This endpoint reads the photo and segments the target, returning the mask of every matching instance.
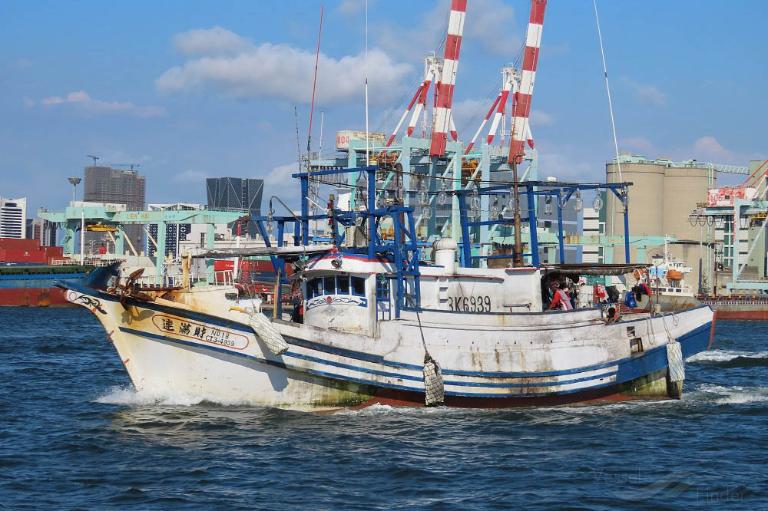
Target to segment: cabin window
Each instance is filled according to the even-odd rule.
[[[350,289],[349,278],[348,276],[336,276],[336,286],[337,294],[341,294],[345,295],[349,294]]]
[[[308,282],[308,298],[312,298],[323,294],[323,288],[322,284],[323,280],[320,278],[316,279],[313,279]]]
[[[227,292],[226,294],[225,292],[225,297],[227,300],[236,301],[238,300],[238,293],[236,292]]]
[[[356,277],[352,276],[351,279],[352,295],[359,296],[365,296],[365,279],[360,277]]]
[[[330,276],[324,278],[324,294],[328,295],[336,293],[335,278],[336,277]]]
[[[378,276],[376,284],[376,296],[378,301],[389,301],[389,279],[383,276]]]

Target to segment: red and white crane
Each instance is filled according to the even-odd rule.
[[[508,159],[510,163],[519,163],[523,161],[525,151],[524,146],[526,141],[530,136],[529,119],[531,108],[531,103],[540,48],[544,17],[547,0],[532,0],[529,22],[526,37],[526,45],[524,51],[519,91],[514,94],[514,102],[513,106],[510,150]]]
[[[424,78],[412,98],[386,143],[386,148],[392,144],[410,112],[411,116],[406,132],[407,136],[412,136],[419,118],[426,109],[426,102],[430,87],[434,82],[434,104],[430,152],[430,156],[440,156],[444,155],[448,132],[454,141],[459,138],[452,117],[451,108],[462,39],[467,0],[452,0],[447,36],[445,44],[444,57],[441,59],[433,55],[425,58],[425,67]]]
[[[465,154],[469,154],[473,148],[478,137],[489,120],[493,117],[491,126],[485,140],[488,145],[493,143],[501,121],[506,114],[506,108],[510,93],[513,98],[519,89],[520,79],[519,73],[514,67],[504,67],[502,70],[502,87],[484,118],[481,124],[466,148]],[[533,148],[533,141],[530,135],[530,129],[526,123],[527,131],[527,137],[529,145]]]
[[[430,156],[442,156],[445,152],[448,131],[451,126],[452,112],[452,103],[459,60],[467,4],[467,0],[452,0],[444,57],[440,77],[435,86],[435,99],[433,115],[432,137],[429,152]]]

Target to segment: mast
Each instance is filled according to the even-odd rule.
[[[544,18],[547,0],[531,0],[531,6],[529,22],[527,30],[520,84],[520,89],[514,95],[510,149],[508,159],[513,175],[513,194],[515,199],[514,214],[514,247],[513,266],[523,266],[521,233],[521,222],[518,171],[518,164],[523,161],[525,149],[525,142],[529,135],[530,129],[528,125],[536,71],[538,62]],[[535,213],[529,210],[529,216]],[[537,228],[532,224],[532,229]],[[535,246],[530,250],[536,250]]]

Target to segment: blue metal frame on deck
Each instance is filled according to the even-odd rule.
[[[522,189],[520,193],[526,196],[527,201],[528,217],[520,220],[528,221],[530,240],[529,252],[522,255],[531,257],[531,265],[537,268],[540,264],[538,249],[537,220],[535,196],[551,196],[556,201],[558,228],[558,245],[560,260],[563,264],[565,257],[565,241],[562,211],[563,207],[577,191],[602,190],[610,190],[624,205],[624,245],[626,262],[630,264],[628,208],[628,196],[627,189],[631,182],[613,183],[567,183],[532,181],[524,181],[518,184]],[[513,258],[513,255],[498,255],[494,256],[472,255],[473,243],[470,228],[474,226],[501,225],[514,225],[513,219],[502,219],[483,221],[470,221],[467,214],[466,196],[471,194],[488,195],[509,191],[509,182],[470,190],[464,189],[453,191],[458,197],[462,238],[461,243],[460,264],[464,267],[472,267],[473,260]]]
[[[341,253],[364,255],[371,261],[382,257],[394,265],[394,279],[396,283],[395,316],[399,317],[402,310],[418,310],[420,306],[420,244],[417,238],[414,210],[399,203],[377,207],[376,175],[380,166],[328,169],[292,174],[301,181],[301,216],[273,216],[256,218],[256,225],[269,247],[269,230],[264,228],[264,222],[277,221],[277,247],[285,245],[285,222],[293,222],[294,245],[307,245],[310,239],[309,220],[327,220],[331,227],[331,240]],[[532,266],[539,267],[536,205],[535,196],[551,196],[556,199],[558,210],[558,242],[561,263],[565,253],[562,208],[575,192],[583,190],[610,190],[624,204],[624,230],[626,258],[629,263],[629,241],[627,189],[632,183],[590,183],[586,184],[531,181],[523,181],[519,185],[527,199],[528,213],[526,220],[530,231],[529,254]],[[345,212],[330,203],[326,213],[310,215],[309,200],[310,179],[323,176],[355,173],[364,174],[367,179],[364,207]],[[472,256],[472,228],[493,225],[514,225],[514,220],[501,218],[479,221],[470,220],[467,213],[467,194],[488,195],[509,191],[509,182],[470,190],[460,189],[450,191],[458,198],[461,238],[460,266],[471,267],[474,260],[511,258],[507,255]],[[339,224],[345,227],[358,226],[361,222],[366,225],[368,241],[366,247],[342,247],[346,234],[345,230],[339,231]],[[383,219],[391,219],[394,233],[393,239],[381,239],[378,227]],[[285,262],[278,256],[273,256],[273,264],[284,276]]]

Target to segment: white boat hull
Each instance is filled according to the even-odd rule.
[[[108,294],[84,288],[69,289],[67,298],[90,309],[105,327],[136,389],[155,394],[177,394],[224,403],[241,403],[299,409],[362,406],[378,403],[417,405],[424,404],[423,362],[424,349],[415,316],[404,313],[402,320],[382,322],[377,336],[373,337],[278,321],[273,322],[290,346],[287,352],[275,357],[248,326],[248,315],[238,312],[207,314],[184,307],[128,299],[124,305]],[[595,309],[566,313],[494,314],[467,314],[467,324],[445,324],[458,316],[437,311],[422,311],[421,318],[427,349],[441,367],[445,385],[446,405],[480,407],[524,406],[677,395],[683,382],[669,382],[668,344],[679,341],[684,358],[706,349],[711,339],[714,317],[707,306],[655,318],[645,315],[606,324]]]

